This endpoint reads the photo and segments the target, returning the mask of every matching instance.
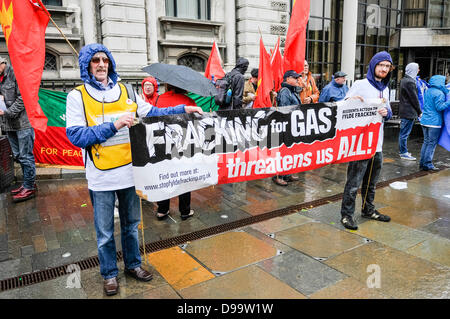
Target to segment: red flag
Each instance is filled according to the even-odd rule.
[[[49,19],[48,13],[40,0],[0,0],[0,20],[7,45],[11,62],[30,122],[34,128],[45,132],[47,125],[47,119],[44,114],[38,103],[38,92],[42,76],[45,58],[45,32]]]
[[[215,80],[223,78],[225,75],[225,73],[222,67],[222,62],[219,50],[214,40],[212,49],[209,57],[204,75],[211,80],[213,75]]]
[[[270,56],[267,52],[264,45],[263,41],[261,36],[260,41],[260,56],[259,63],[258,80],[258,84],[256,92],[256,97],[252,108],[272,107],[272,103],[270,97],[270,92],[274,89],[274,84],[271,65],[270,62]]]
[[[278,40],[276,45],[273,51],[271,51],[271,55],[270,60],[272,71],[274,83],[274,90],[278,92],[281,88],[281,84],[283,81],[283,77],[284,73],[283,68],[283,58],[280,51],[280,37],[278,37]]]
[[[300,74],[303,71],[304,67],[306,40],[306,30],[309,16],[310,4],[310,0],[294,0],[290,21],[286,37],[284,56],[284,71],[293,70]]]

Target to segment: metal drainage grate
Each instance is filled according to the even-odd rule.
[[[192,241],[232,230],[270,219],[295,213],[304,209],[308,209],[324,205],[338,201],[342,199],[343,193],[334,195],[272,211],[259,215],[204,229],[190,233],[150,243],[145,245],[145,252],[149,253],[177,246]],[[0,291],[4,291],[22,287],[54,279],[72,273],[67,271],[70,265],[74,264],[79,266],[82,271],[100,266],[98,256],[94,256],[77,262],[18,276],[13,278],[5,279],[0,281]],[[377,183],[376,189],[383,188],[396,181],[405,181],[435,173],[434,171],[421,171],[408,175]],[[120,250],[117,254],[117,261],[121,261],[124,257]],[[144,254],[144,249],[141,245],[139,253]],[[447,167],[439,167],[442,169]]]

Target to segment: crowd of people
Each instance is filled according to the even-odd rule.
[[[138,237],[138,226],[140,222],[140,201],[135,189],[132,170],[130,144],[122,138],[128,135],[128,129],[134,124],[135,116],[142,117],[186,113],[203,113],[202,109],[180,88],[165,84],[165,93],[158,94],[158,81],[152,77],[145,78],[141,84],[142,91],[140,95],[132,93],[127,86],[118,81],[115,61],[109,50],[103,44],[89,44],[82,48],[79,55],[80,76],[83,84],[73,89],[67,96],[66,113],[66,133],[70,142],[83,150],[89,193],[93,208],[101,275],[104,279],[104,290],[107,295],[117,294],[119,286],[117,279],[116,246],[114,239],[114,208],[117,200],[121,229],[121,241],[126,274],[140,281],[152,280],[152,274],[141,267]],[[354,218],[357,190],[361,186],[363,198],[361,212],[362,217],[388,223],[391,217],[379,213],[374,207],[375,189],[382,167],[383,123],[391,118],[392,112],[389,101],[389,81],[394,68],[392,59],[388,52],[383,51],[376,54],[370,61],[366,79],[356,81],[349,90],[345,83],[347,74],[342,71],[334,73],[332,81],[319,92],[306,60],[303,72],[299,73],[293,70],[285,71],[280,91],[271,93],[271,99],[276,107],[323,102],[334,102],[346,99],[364,99],[381,98],[384,105],[377,111],[383,118],[375,156],[366,160],[349,162],[340,214],[342,226],[353,230],[358,228]],[[399,138],[399,151],[401,159],[414,160],[407,148],[407,139],[416,118],[420,118],[424,135],[424,141],[420,157],[420,170],[435,170],[432,160],[443,121],[442,113],[450,104],[444,76],[433,76],[427,84],[418,78],[419,68],[418,63],[409,63],[400,85],[400,108],[401,126]],[[34,197],[36,190],[33,151],[34,132],[29,122],[13,71],[5,59],[0,58],[0,96],[6,107],[0,110],[1,127],[9,139],[14,157],[21,165],[24,177],[23,184],[18,188],[11,191],[14,201],[21,201]],[[247,82],[244,77],[250,62],[244,58],[239,58],[235,67],[229,74],[231,94],[230,104],[221,109],[236,109],[251,108],[255,99],[258,82],[258,69],[252,69]],[[190,206],[191,193],[179,194],[179,209],[182,221],[192,217],[194,213]],[[157,203],[157,219],[162,220],[169,216],[170,199]],[[299,179],[296,174],[274,176],[273,180],[277,185],[284,186]]]

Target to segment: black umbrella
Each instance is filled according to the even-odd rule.
[[[141,69],[161,81],[185,90],[202,96],[212,96],[216,94],[216,89],[210,80],[198,72],[188,67],[180,65],[176,65],[160,63],[155,63]]]

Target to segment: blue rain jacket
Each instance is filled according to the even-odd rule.
[[[450,105],[450,101],[446,101],[446,95],[450,92],[445,86],[445,76],[440,75],[432,76],[429,82],[429,87],[426,91],[424,95],[424,101],[423,114],[420,123],[423,125],[442,126],[443,122],[443,111]]]

